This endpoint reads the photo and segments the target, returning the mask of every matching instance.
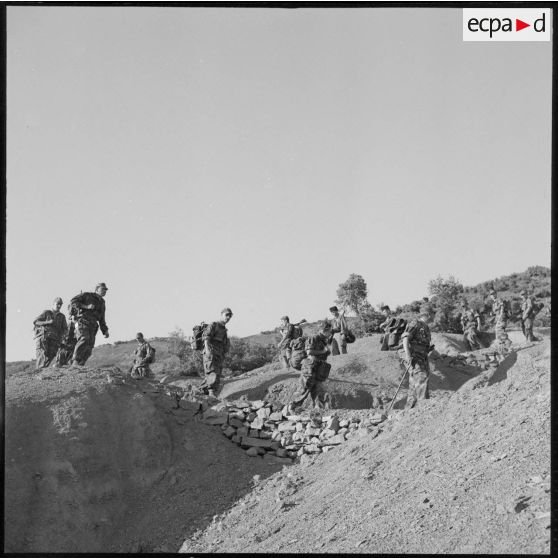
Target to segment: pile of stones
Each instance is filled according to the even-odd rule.
[[[387,418],[383,415],[376,414],[362,418],[355,416],[343,418],[332,412],[324,416],[314,412],[309,415],[290,415],[286,406],[276,402],[240,400],[204,410],[201,422],[221,427],[223,434],[253,457],[260,456],[264,459],[276,463],[290,463],[304,454],[315,454],[329,451],[353,436],[367,434],[372,431],[378,433],[377,426]]]

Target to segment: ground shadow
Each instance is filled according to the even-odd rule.
[[[497,369],[488,382],[488,385],[492,385],[508,378],[507,374],[510,368],[516,363],[517,359],[517,355],[515,351],[505,357],[504,359],[500,364]]]

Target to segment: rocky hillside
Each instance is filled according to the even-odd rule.
[[[460,335],[435,334],[430,399],[411,411],[404,411],[406,381],[387,420],[382,417],[402,375],[395,353],[380,352],[378,335],[359,339],[349,348],[350,354],[329,358],[333,366],[327,385],[333,408],[318,427],[309,425],[307,409],[298,418],[271,416],[284,408],[298,382],[298,375],[271,364],[226,382],[223,391],[239,424],[216,408],[213,422],[189,393],[199,379],[159,373],[154,380],[133,380],[117,367],[97,366],[79,370],[18,371],[6,379],[6,427],[5,550],[9,552],[147,552],[307,552],[324,553],[437,552],[548,553],[550,548],[550,340],[542,330],[540,343],[524,345],[520,332],[510,332],[515,351],[498,365],[489,350],[464,353]]]
[[[491,376],[473,378],[451,394],[439,394],[410,412],[395,411],[380,430],[373,426],[369,435],[356,436],[326,453],[304,455],[300,462],[267,479],[254,479],[254,489],[228,511],[215,518],[211,526],[186,539],[180,552],[353,553],[550,553],[550,348],[547,340],[541,344],[519,350]]]

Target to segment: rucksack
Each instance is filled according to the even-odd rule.
[[[204,346],[203,340],[202,336],[204,331],[208,326],[204,321],[200,325],[193,326],[193,334],[191,342],[191,346],[192,350],[199,350],[197,351],[203,350]]]
[[[314,374],[317,381],[324,381],[328,378],[331,368],[331,364],[326,361],[320,360],[316,360],[315,365]]]
[[[533,316],[537,315],[542,309],[544,307],[544,303],[541,301],[539,302],[533,302],[532,309],[533,307]]]
[[[390,348],[399,346],[400,341],[401,337],[406,328],[407,322],[404,318],[396,318],[390,325],[388,332],[388,341],[387,343]]]
[[[153,364],[155,361],[155,355],[156,351],[154,347],[150,346],[150,351],[148,357],[149,360],[148,361],[149,364]]]
[[[315,358],[307,358],[301,361],[301,369],[303,377],[308,378],[312,377],[318,381],[325,381],[328,377],[331,369],[331,365],[326,361]]]

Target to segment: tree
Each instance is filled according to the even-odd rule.
[[[432,296],[431,301],[435,309],[434,324],[435,329],[448,332],[458,332],[460,328],[458,317],[459,299],[464,291],[463,285],[451,275],[446,280],[439,276],[434,279],[430,280],[428,286],[429,292]]]
[[[368,305],[367,298],[367,286],[363,277],[357,274],[351,274],[347,280],[344,283],[340,284],[337,290],[337,298],[336,303],[353,312],[360,318],[364,309]]]

